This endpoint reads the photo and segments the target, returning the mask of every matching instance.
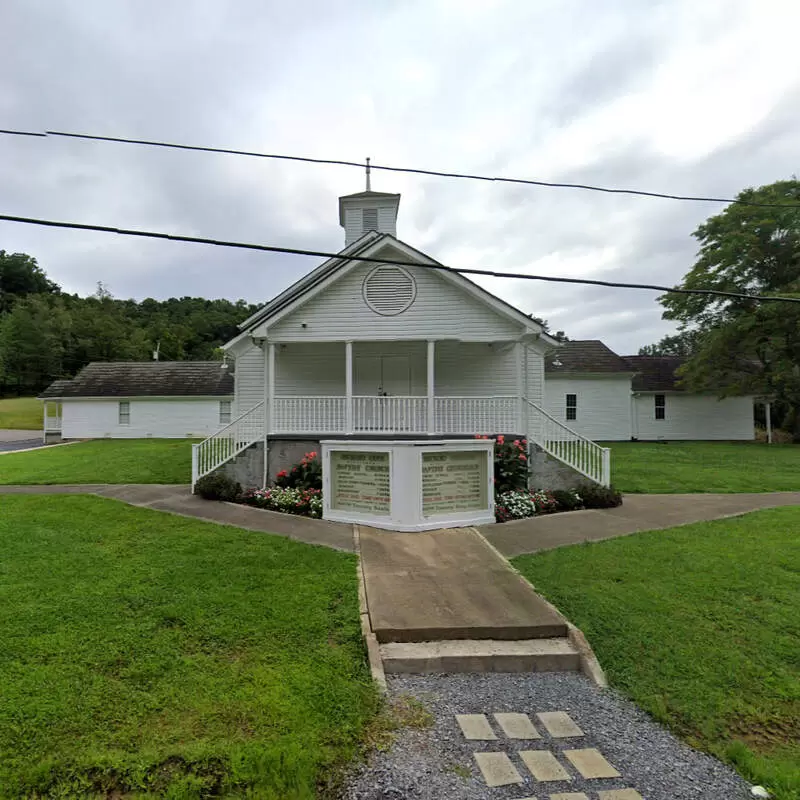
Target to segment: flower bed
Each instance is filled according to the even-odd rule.
[[[305,489],[275,486],[263,490],[257,489],[248,490],[239,498],[239,502],[259,508],[280,512],[318,518],[322,517],[322,494],[320,489]]]

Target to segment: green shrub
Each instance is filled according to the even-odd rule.
[[[289,470],[282,470],[277,474],[274,485],[281,488],[322,490],[322,466],[316,450],[305,454],[301,461]]]
[[[621,493],[612,487],[605,487],[595,484],[579,487],[576,491],[583,502],[584,507],[588,509],[592,508],[599,509],[616,507],[622,505],[622,497]]]
[[[226,475],[222,473],[213,473],[200,478],[195,485],[195,492],[205,499],[221,501],[234,502],[238,499],[242,492],[242,488],[240,483],[234,481]]]
[[[484,435],[477,435],[478,439],[494,439],[494,473],[495,493],[499,495],[511,492],[526,491],[528,487],[528,478],[530,470],[527,453],[528,442],[524,437],[509,441],[502,435],[491,437]]]
[[[559,510],[568,511],[576,510],[584,507],[584,503],[578,491],[574,490],[553,490],[551,493],[558,506]]]

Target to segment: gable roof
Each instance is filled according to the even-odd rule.
[[[676,385],[679,379],[675,374],[676,370],[685,363],[685,359],[677,356],[625,356],[624,359],[636,373],[632,381],[632,391],[683,391],[683,387]]]
[[[409,261],[408,266],[444,266],[433,258],[389,234],[370,231],[342,251],[301,278],[239,325],[242,334],[225,344],[226,349],[243,337],[247,331],[264,322],[311,293],[338,271],[369,261],[370,253],[378,253],[383,246],[390,245],[408,253],[410,258],[419,261]],[[462,274],[449,270],[441,270],[443,278],[459,285],[501,314],[511,318],[517,323],[533,329],[540,334],[542,340],[555,347],[559,347],[560,343],[545,332],[541,326],[530,317],[509,303],[494,295]],[[359,256],[363,261],[351,261],[352,256]]]
[[[545,372],[552,375],[563,373],[629,373],[633,371],[629,364],[599,340],[581,340],[577,341],[566,341],[557,352],[549,354],[545,360]]]
[[[222,362],[217,361],[203,362],[199,361],[165,362],[150,361],[146,362],[93,362],[86,366],[71,380],[57,380],[39,395],[40,399],[80,397],[170,397],[232,396],[234,392],[234,382],[229,370],[222,369]]]

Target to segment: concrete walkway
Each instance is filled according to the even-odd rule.
[[[42,442],[43,436],[43,430],[27,430],[0,428],[0,443],[22,441],[35,439]]]
[[[466,528],[415,533],[388,533],[359,525],[361,561],[371,627],[379,642],[421,642],[437,640],[475,639],[512,640],[566,636],[566,621],[538,596],[533,589],[474,529]]]
[[[622,506],[612,509],[580,511],[550,515],[481,527],[480,531],[504,556],[509,557],[589,541],[596,541],[643,531],[669,528],[682,525],[734,516],[760,509],[789,505],[800,505],[800,491],[774,493],[730,494],[713,494],[625,495]]]

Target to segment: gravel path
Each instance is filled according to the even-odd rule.
[[[598,790],[635,788],[648,800],[738,800],[750,797],[749,785],[719,762],[682,744],[633,705],[612,691],[599,689],[578,673],[523,673],[388,677],[390,696],[412,695],[423,702],[436,719],[433,726],[423,730],[403,728],[389,752],[377,753],[351,782],[346,793],[347,800],[400,800],[411,797],[435,800],[516,800],[520,798],[548,799],[551,794],[582,791],[595,800]],[[563,764],[568,764],[560,750],[596,747],[622,774],[622,778],[585,780],[570,766],[572,782],[536,783],[517,754],[519,750],[550,748]],[[526,781],[517,785],[487,788],[471,754],[477,751],[505,751]],[[540,740],[524,742],[506,739],[490,714],[503,711],[527,713],[544,737]],[[586,734],[580,739],[550,739],[535,716],[535,712],[565,710]],[[455,720],[455,714],[486,713],[498,737],[497,741],[466,741]]]

